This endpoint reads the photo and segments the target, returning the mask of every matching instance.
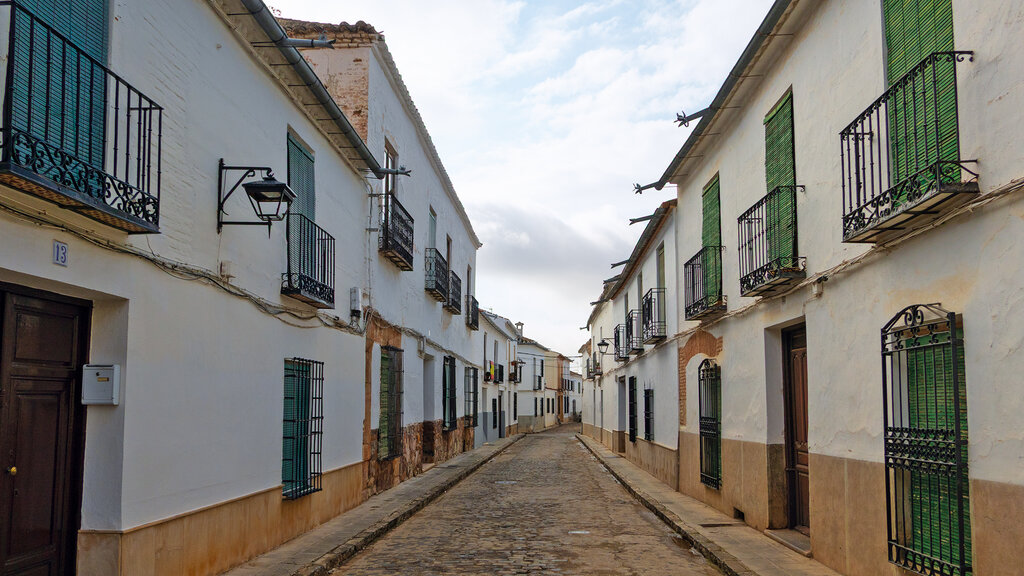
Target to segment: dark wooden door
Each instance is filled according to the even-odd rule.
[[[499,408],[497,416],[498,418],[498,437],[503,438],[506,436],[505,431],[505,414],[504,397],[503,392],[499,392],[498,401],[498,406]]]
[[[808,462],[807,369],[807,352],[806,331],[803,326],[786,333],[786,349],[785,392],[787,423],[786,433],[787,447],[787,481],[789,492],[790,526],[799,531],[809,535],[809,485]]]
[[[32,296],[0,291],[3,308],[0,338],[0,573],[4,576],[61,576],[74,573],[76,536],[79,523],[81,480],[80,468],[84,412],[81,407],[78,376],[87,348],[89,310],[83,306]]]

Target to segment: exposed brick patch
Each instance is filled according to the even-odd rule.
[[[678,368],[679,404],[679,420],[680,426],[686,426],[686,391],[687,387],[686,366],[693,357],[699,354],[711,357],[719,356],[723,348],[723,338],[717,338],[707,331],[699,329],[687,339],[686,343],[677,349]]]

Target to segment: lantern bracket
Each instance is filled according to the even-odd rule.
[[[218,184],[217,230],[219,235],[224,225],[246,225],[267,226],[269,236],[272,223],[283,219],[287,213],[291,203],[295,198],[295,194],[287,184],[276,182],[272,168],[261,166],[240,166],[226,165],[223,158],[219,159]],[[247,179],[255,178],[261,172],[265,183],[275,183],[279,185],[274,187],[280,195],[277,212],[272,214],[263,212],[253,194],[247,190],[249,199],[258,221],[225,220],[224,216],[229,215],[225,208],[226,202],[240,186],[248,187]],[[236,182],[225,192],[226,178],[228,172],[242,172]],[[281,204],[287,204],[283,213],[280,209]]]

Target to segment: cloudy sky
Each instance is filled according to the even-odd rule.
[[[644,225],[628,226],[628,218],[649,214],[661,202],[674,196],[673,188],[633,195],[632,182],[646,184],[659,178],[690,131],[672,123],[677,111],[695,112],[707,106],[769,8],[771,0],[430,0],[267,0],[284,17],[323,22],[366,21],[381,31],[484,246],[478,253],[477,294],[482,306],[525,324],[525,334],[569,356],[588,338],[581,330],[604,279],[614,275],[609,264],[627,258]]]

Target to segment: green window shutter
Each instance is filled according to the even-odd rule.
[[[288,134],[288,185],[297,196],[289,212],[303,215],[315,222],[315,185],[314,158],[311,152],[290,134]]]
[[[310,418],[310,379],[309,366],[289,360],[285,360],[284,388],[282,481],[285,494],[302,490],[309,477],[309,460],[308,429]]]
[[[720,181],[717,174],[705,188],[702,195],[702,247],[708,247],[721,246],[720,201]],[[718,302],[721,298],[722,285],[721,254],[720,250],[709,251],[705,249],[701,258],[701,269],[704,279],[705,293],[710,302]]]
[[[781,265],[785,267],[790,265],[790,260],[796,256],[796,201],[795,191],[791,188],[772,194],[777,187],[792,187],[796,185],[792,94],[790,92],[764,119],[766,148],[765,162],[766,182],[769,195],[766,207],[766,239],[769,263],[782,260]]]

